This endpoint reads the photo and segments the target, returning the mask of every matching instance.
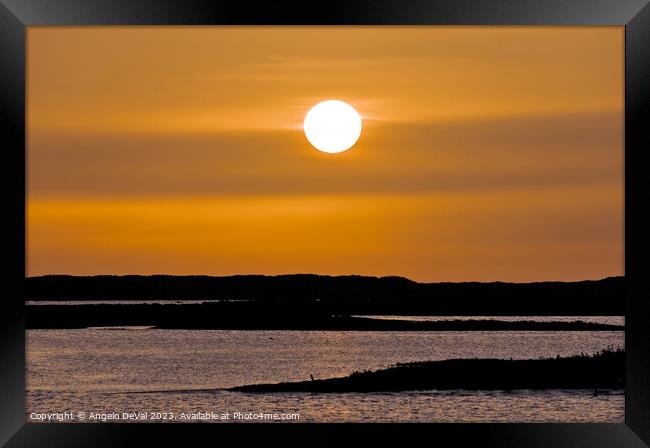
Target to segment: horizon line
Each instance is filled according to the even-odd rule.
[[[488,284],[497,283],[520,284],[555,283],[569,283],[596,282],[611,279],[624,279],[626,274],[618,275],[613,275],[604,277],[575,280],[549,280],[527,281],[506,281],[502,280],[482,281],[473,280],[455,281],[431,281],[425,282],[414,280],[405,276],[395,275],[376,276],[357,274],[341,274],[337,275],[327,274],[305,273],[265,274],[238,274],[222,275],[200,274],[162,274],[91,274],[87,275],[65,274],[44,274],[32,276],[26,275],[25,279],[34,279],[48,277],[64,277],[83,278],[106,277],[197,277],[219,278],[248,277],[262,277],[273,278],[277,277],[306,276],[335,278],[356,277],[381,280],[382,279],[400,279],[419,284],[452,284],[475,283]]]

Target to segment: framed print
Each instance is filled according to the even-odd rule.
[[[650,345],[644,265],[647,128],[650,14],[646,1],[453,1],[285,3],[241,2],[1,0],[2,115],[6,157],[7,293],[3,302],[1,442],[7,446],[96,446],[177,445],[236,436],[244,443],[257,436],[333,443],[349,436],[398,443],[418,437],[494,446],[646,446],[650,441]]]

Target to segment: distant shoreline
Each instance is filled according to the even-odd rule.
[[[605,279],[570,282],[507,283],[503,282],[418,283],[402,277],[330,276],[306,274],[272,276],[256,275],[242,275],[225,277],[156,275],[152,276],[101,276],[79,277],[62,275],[27,277],[25,299],[32,301],[101,300],[228,300],[219,304],[219,312],[254,315],[274,311],[276,315],[292,316],[297,320],[315,314],[338,315],[538,315],[625,315],[626,281],[624,277],[610,277]]]
[[[625,352],[621,350],[605,350],[597,354],[539,359],[517,360],[489,359],[458,359],[400,364],[382,370],[357,372],[345,377],[270,384],[257,384],[234,387],[227,390],[239,392],[258,393],[286,392],[336,393],[357,392],[391,392],[415,390],[450,390],[455,389],[478,390],[551,389],[593,389],[596,396],[599,389],[624,389],[625,365]]]
[[[307,331],[311,330],[338,331],[624,331],[623,325],[580,321],[552,321],[544,322],[528,320],[512,321],[494,319],[423,321],[377,319],[344,315],[332,315],[313,309],[286,310],[282,308],[249,306],[242,308],[228,304],[204,304],[176,305],[145,304],[131,305],[26,305],[26,329],[66,329],[95,327],[140,326],[161,329],[232,330],[294,330]]]

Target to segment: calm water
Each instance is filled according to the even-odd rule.
[[[400,320],[426,322],[431,322],[461,320],[461,321],[472,320],[494,320],[512,322],[528,321],[541,322],[571,322],[580,321],[590,323],[617,325],[624,326],[624,316],[414,316],[392,315],[359,315],[354,317],[360,317],[384,320]]]
[[[27,419],[32,412],[43,413],[70,412],[76,416],[83,411],[88,422],[89,413],[117,413],[98,417],[124,417],[123,413],[164,412],[168,415],[146,415],[149,421],[167,417],[177,421],[204,421],[205,415],[190,415],[197,412],[230,413],[228,421],[254,421],[262,413],[298,413],[300,422],[397,421],[451,422],[464,421],[622,422],[624,417],[624,397],[622,392],[593,394],[592,390],[576,391],[553,390],[547,391],[482,392],[468,391],[426,391],[402,393],[348,394],[278,393],[261,395],[221,391],[178,391],[192,389],[216,389],[252,383],[306,380],[311,373],[316,378],[343,376],[357,370],[381,368],[399,362],[479,357],[524,358],[594,352],[608,346],[623,347],[624,332],[417,332],[162,330],[143,328],[97,328],[68,330],[28,330],[27,338]],[[233,420],[235,412],[254,413]]]

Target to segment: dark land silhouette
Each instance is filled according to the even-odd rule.
[[[203,329],[370,330],[586,330],[623,330],[620,326],[581,322],[515,322],[479,321],[423,322],[376,320],[351,316],[361,315],[624,315],[624,278],[616,277],[594,281],[515,284],[511,283],[418,283],[401,277],[384,277],[296,275],[268,276],[253,275],[224,277],[192,276],[95,276],[91,277],[57,276],[30,277],[26,279],[26,298],[33,301],[90,300],[219,300],[210,303],[164,304],[136,304],[31,305],[26,307],[26,328],[80,328],[92,326],[117,326],[134,325],[173,329]]]
[[[419,283],[401,277],[331,276],[298,274],[277,276],[245,275],[222,277],[200,276],[80,276],[52,275],[26,278],[26,300],[135,300],[152,299],[195,300],[199,299],[244,300],[251,301],[254,307],[263,304],[305,306],[333,314],[356,315],[616,315],[624,315],[625,291],[625,278],[620,277],[574,282],[507,283],[501,282],[484,283],[476,282],[454,283]]]
[[[551,389],[593,389],[596,395],[599,389],[624,389],[625,352],[621,350],[605,350],[593,355],[582,355],[567,357],[521,360],[485,359],[454,359],[450,360],[399,364],[383,370],[356,372],[346,377],[271,384],[260,384],[240,386],[228,389],[232,391],[257,393],[280,392],[306,392],[329,393],[358,392],[379,392],[421,390],[451,390],[455,389],[480,390]]]
[[[111,305],[32,305],[26,307],[26,328],[33,329],[77,328],[111,326],[150,326],[162,329],[221,329],[244,330],[326,330],[389,331],[487,331],[491,330],[512,331],[601,331],[624,330],[624,326],[578,321],[566,322],[554,321],[550,322],[482,320],[418,321],[375,319],[336,314],[330,314],[327,307],[323,307],[319,304],[285,302],[279,303],[225,302],[213,303],[172,305],[153,304]]]

